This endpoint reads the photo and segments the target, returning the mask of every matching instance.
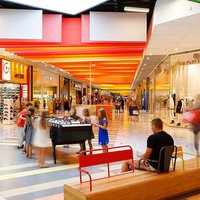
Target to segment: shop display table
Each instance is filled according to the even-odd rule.
[[[52,141],[53,152],[54,162],[56,165],[56,145],[73,144],[78,144],[82,143],[84,147],[84,151],[86,149],[85,145],[85,141],[89,139],[91,139],[92,131],[92,125],[90,124],[82,124],[78,123],[80,124],[74,124],[58,126],[52,126],[50,130],[50,137]]]

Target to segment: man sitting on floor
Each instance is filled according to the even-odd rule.
[[[164,131],[163,130],[163,123],[161,119],[157,118],[156,118],[151,121],[151,128],[153,132],[153,134],[148,137],[147,142],[147,148],[145,153],[141,156],[139,157],[144,158],[145,158],[153,160],[158,160],[159,158],[159,154],[162,147],[174,145],[174,142],[172,137]],[[140,165],[140,169],[142,169],[150,171],[156,171],[158,168],[158,163],[153,162],[141,161]],[[122,166],[121,172],[123,172],[131,170],[132,166],[132,164],[130,160],[129,160],[125,162],[124,162]],[[135,168],[139,168],[139,161],[135,161],[134,164],[135,164]]]

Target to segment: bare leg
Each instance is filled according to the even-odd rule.
[[[47,167],[46,163],[45,165],[45,160],[47,148],[43,147],[42,149],[41,147],[40,161],[40,167]]]
[[[104,153],[108,152],[108,146],[106,145],[104,146],[102,146],[103,152]]]
[[[121,169],[121,172],[131,171],[130,170],[129,166],[133,164],[132,163],[131,160],[126,160],[128,161],[123,162]]]
[[[28,155],[29,158],[32,158],[32,146],[31,145],[27,145],[29,146],[28,151],[29,152]]]
[[[29,157],[29,145],[27,143],[25,146],[26,156]]]
[[[89,149],[92,150],[93,150],[93,147],[91,139],[89,140],[88,141]],[[92,151],[90,151],[90,154],[92,154]]]

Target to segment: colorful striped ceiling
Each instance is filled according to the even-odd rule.
[[[88,82],[90,81],[90,66],[91,68],[91,81],[99,86],[100,88],[125,95],[129,94],[136,71],[142,57],[146,42],[91,42],[89,39],[89,15],[83,15],[79,18],[62,18],[62,16],[58,14],[47,14],[43,16],[43,40],[18,40],[0,39],[0,48],[6,48],[6,51],[12,52],[14,54],[36,62],[44,62],[67,71],[73,76],[81,81]]]

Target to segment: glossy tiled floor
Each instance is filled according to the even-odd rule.
[[[59,200],[63,199],[63,185],[68,183],[79,182],[79,174],[76,168],[78,160],[75,153],[78,149],[80,145],[70,145],[70,148],[63,148],[62,145],[59,149],[59,163],[56,165],[53,164],[51,153],[49,149],[47,161],[50,167],[45,169],[41,169],[38,167],[37,160],[31,159],[27,159],[21,150],[16,150],[17,142],[17,131],[15,125],[9,126],[0,125],[0,150],[1,154],[0,161],[0,196],[4,197],[7,200],[47,200],[54,199]],[[131,145],[135,151],[144,151],[146,147],[146,139],[151,134],[150,125],[151,115],[143,113],[142,112],[139,121],[128,121],[127,113],[123,114],[114,114],[113,120],[109,122],[110,146],[124,145],[127,144]],[[165,130],[172,135],[177,145],[182,145],[185,151],[194,152],[193,143],[193,135],[189,129],[179,128],[174,128],[165,126]],[[100,176],[106,172],[105,166],[92,169],[92,173],[96,176]],[[95,139],[93,140],[94,148],[98,148],[97,139],[97,128],[94,128],[95,135]],[[120,169],[120,165],[116,165],[113,169],[113,173],[117,173]]]

